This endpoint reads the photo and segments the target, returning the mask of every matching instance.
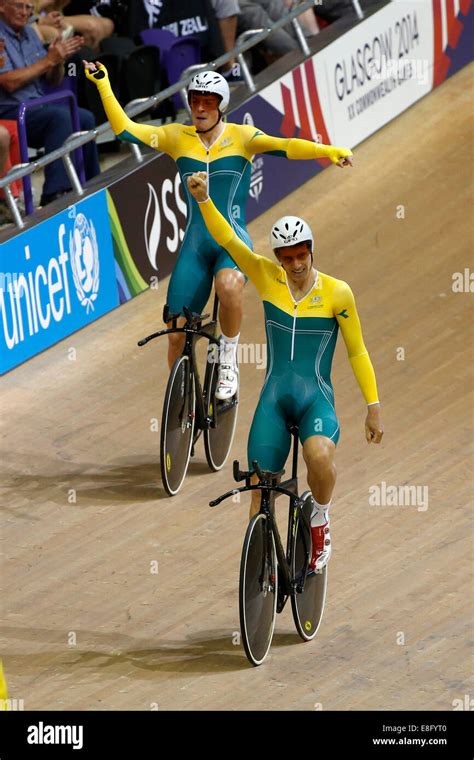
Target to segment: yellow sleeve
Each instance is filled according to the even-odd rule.
[[[208,230],[217,243],[227,250],[239,268],[257,288],[261,294],[264,290],[268,278],[278,266],[265,257],[256,254],[238,237],[229,223],[218,210],[209,197],[207,200],[198,204]]]
[[[342,158],[353,154],[349,149],[326,145],[298,138],[282,138],[270,136],[255,128],[247,128],[244,138],[244,144],[249,154],[266,153],[280,155],[293,160],[325,158],[329,158],[334,164]]]
[[[342,281],[338,281],[335,287],[333,295],[334,300],[333,304],[334,314],[338,322],[347,350],[348,355],[353,371],[367,404],[378,402],[378,397],[375,373],[368,353],[364,343],[360,322],[353,294],[348,284]]]
[[[6,705],[7,695],[7,690],[6,683],[4,675],[3,670],[2,660],[0,658],[0,710],[4,709],[5,710],[7,709]]]
[[[130,142],[141,143],[160,151],[171,154],[173,149],[173,141],[170,139],[171,135],[170,130],[165,127],[159,127],[133,122],[127,115],[117,100],[112,90],[108,77],[101,80],[96,80],[96,85],[100,95],[104,109],[113,131],[119,139]]]

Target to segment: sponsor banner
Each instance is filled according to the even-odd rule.
[[[433,72],[433,31],[431,3],[424,0],[399,1],[395,0],[343,37],[324,50],[313,59],[320,96],[324,112],[328,111],[330,115],[328,130],[334,144],[347,143],[352,147],[361,142],[431,91]]]
[[[129,298],[151,285],[156,285],[158,281],[170,274],[175,264],[186,226],[187,210],[176,164],[167,155],[160,155],[108,188],[109,206],[115,253],[128,288]],[[122,299],[126,300],[122,282],[119,286]]]
[[[288,136],[299,136],[339,145],[354,147],[423,97],[472,58],[472,42],[469,38],[473,15],[470,0],[394,0],[308,60],[263,90],[260,95],[281,114],[284,120],[282,132]]]
[[[433,10],[434,64],[434,87],[439,85],[445,79],[452,75],[472,61],[474,50],[474,9],[472,0],[432,0]]]
[[[3,244],[0,250],[0,375],[103,315],[118,305],[118,298],[113,250],[107,212],[106,193],[102,190]]]
[[[120,304],[125,302],[147,289],[148,283],[142,278],[133,258],[132,254],[127,243],[116,207],[110,192],[106,190],[110,226],[112,237],[118,292]]]

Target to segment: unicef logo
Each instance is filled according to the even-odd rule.
[[[71,266],[76,293],[81,305],[85,307],[87,315],[94,308],[93,302],[96,300],[99,288],[99,259],[96,233],[92,222],[87,219],[83,213],[79,213],[75,218],[73,231],[69,235],[69,250]]]

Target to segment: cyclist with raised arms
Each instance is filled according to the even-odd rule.
[[[313,503],[311,521],[312,545],[311,569],[318,571],[326,565],[331,555],[331,544],[329,530],[329,509],[336,478],[335,451],[339,435],[339,425],[335,410],[330,371],[339,328],[343,336],[352,368],[368,407],[365,427],[366,441],[380,443],[383,433],[375,374],[364,343],[353,294],[347,283],[316,270],[313,265],[313,235],[307,223],[298,217],[288,216],[280,218],[271,229],[270,241],[278,263],[256,254],[240,239],[209,197],[205,172],[199,172],[188,178],[188,188],[199,205],[208,230],[257,288],[264,305],[267,338],[268,362],[267,373],[254,416],[248,440],[248,461],[257,460],[262,470],[275,471],[283,469],[291,446],[290,424],[298,425]],[[253,491],[250,517],[259,511],[259,491]]]
[[[213,280],[219,301],[219,320],[221,328],[220,365],[216,396],[222,400],[230,398],[236,393],[238,385],[237,350],[242,314],[242,291],[245,279],[225,250],[214,241],[207,232],[192,196],[188,193],[185,179],[192,174],[205,169],[210,179],[210,193],[216,205],[240,238],[251,248],[252,244],[246,229],[245,210],[249,191],[252,159],[256,153],[274,153],[292,159],[314,159],[325,157],[341,167],[352,165],[351,151],[296,138],[288,139],[268,136],[255,127],[222,122],[222,117],[229,104],[229,86],[224,77],[216,72],[207,71],[197,74],[189,84],[188,94],[193,126],[175,123],[158,127],[136,123],[128,118],[113,94],[105,67],[101,64],[85,63],[87,78],[97,86],[106,113],[113,131],[120,139],[144,144],[168,154],[175,160],[183,182],[188,211],[187,226],[181,249],[168,286],[167,303],[171,313],[181,313],[185,305],[194,312],[201,313],[209,297]],[[170,368],[183,349],[183,334],[170,334],[168,358]]]

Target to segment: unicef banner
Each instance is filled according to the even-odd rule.
[[[101,191],[3,244],[0,249],[0,301],[1,323],[0,346],[0,375],[106,313],[118,305],[118,296],[114,260],[105,191]]]

